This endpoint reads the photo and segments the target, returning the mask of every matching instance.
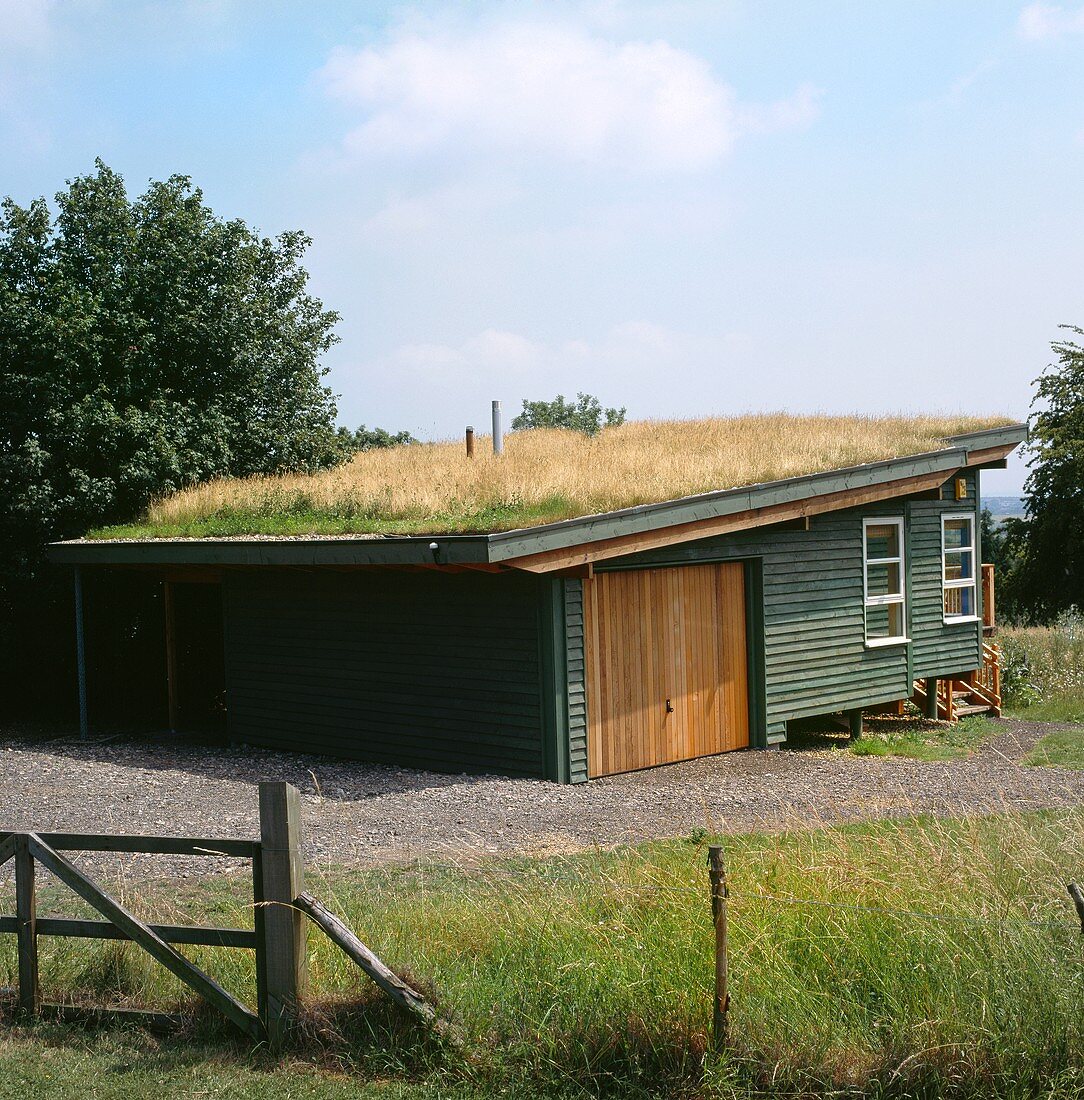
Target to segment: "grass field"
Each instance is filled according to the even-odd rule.
[[[802,747],[844,750],[858,756],[871,757],[895,756],[933,762],[966,758],[988,737],[1000,732],[998,724],[980,715],[969,715],[954,723],[928,720],[912,707],[904,717],[891,714],[865,715],[863,735],[859,740],[851,740],[845,727],[827,716],[800,720],[788,725],[788,739]]]
[[[421,534],[507,530],[707,492],[844,467],[943,448],[947,437],[1011,422],[1003,418],[814,416],[762,415],[682,421],[638,421],[607,429],[594,437],[548,428],[510,434],[503,457],[494,457],[483,438],[473,459],[466,458],[462,441],[402,446],[360,453],[344,466],[314,474],[219,480],[202,484],[153,503],[141,523],[93,532],[92,537],[196,537],[253,534],[287,535],[360,533]]]
[[[926,819],[726,837],[731,890],[732,1050],[722,1059],[708,1054],[712,963],[704,837],[557,858],[489,863],[471,870],[434,866],[329,874],[309,887],[344,916],[367,942],[431,993],[467,1036],[464,1051],[451,1049],[400,1019],[330,944],[310,933],[313,1003],[304,1040],[282,1065],[231,1040],[211,1017],[198,1014],[183,1037],[164,1041],[114,1029],[90,1034],[49,1025],[9,1032],[0,1045],[0,1097],[287,1096],[617,1096],[1079,1097],[1084,1094],[1084,942],[1063,885],[1084,867],[1084,810],[953,820]],[[50,998],[93,996],[98,1003],[172,1004],[182,992],[130,947],[44,939],[43,982]],[[161,884],[148,900],[128,899],[157,919],[246,923],[239,882],[221,879],[184,886]],[[192,950],[196,958],[242,997],[253,997],[251,959],[242,952]],[[10,936],[0,948],[0,985],[14,983],[15,959]],[[58,900],[43,890],[42,911],[59,911]]]
[[[1084,770],[1084,729],[1067,729],[1053,732],[1042,737],[1033,750],[1025,759],[1025,763],[1034,766],[1056,766]]]
[[[1051,627],[1001,628],[997,634],[1003,653],[1003,696],[1007,713],[1029,720],[1084,723],[1084,621],[1078,613],[1063,616]]]
[[[986,718],[978,715],[969,715],[954,723],[930,722],[920,718],[905,720],[887,720],[867,719],[863,737],[849,746],[852,753],[862,756],[895,756],[928,761],[939,761],[964,758],[980,745],[984,739],[997,731],[997,726]]]

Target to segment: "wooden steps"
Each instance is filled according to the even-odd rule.
[[[1000,648],[992,639],[984,637],[982,645],[982,666],[974,671],[954,679],[941,679],[937,681],[937,718],[952,721],[971,714],[988,714],[994,717],[1001,717],[1000,669]],[[926,713],[927,707],[926,681],[915,681],[912,702]]]

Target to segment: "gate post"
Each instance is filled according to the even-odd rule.
[[[301,820],[299,791],[287,782],[260,782],[259,787],[261,846],[261,872],[263,901],[262,940],[257,947],[257,964],[262,970],[265,999],[263,1023],[272,1046],[279,1049],[286,1040],[298,1014],[299,1001],[304,992],[307,970],[304,917],[292,903],[305,888],[301,850]]]
[[[35,873],[34,863],[25,833],[15,837],[15,870],[18,954],[19,992],[19,1007],[21,1012],[30,1016],[37,1016],[41,1006],[38,964],[36,917]]]

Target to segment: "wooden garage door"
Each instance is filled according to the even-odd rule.
[[[686,567],[600,573],[584,584],[589,773],[592,778],[749,746],[749,736],[744,574],[742,564],[729,563]]]

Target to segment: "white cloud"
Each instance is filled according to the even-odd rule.
[[[807,128],[819,114],[819,103],[822,91],[808,82],[799,87],[792,95],[774,103],[763,105],[753,105],[741,108],[739,115],[742,130],[751,133],[772,133],[784,130]]]
[[[777,104],[755,107],[740,105],[732,88],[717,79],[704,59],[661,41],[616,42],[568,25],[507,23],[466,31],[426,28],[399,31],[387,44],[355,50],[336,49],[320,75],[330,95],[364,112],[364,121],[346,136],[346,148],[358,156],[416,155],[435,151],[496,153],[649,171],[691,171],[720,161],[741,134],[807,124],[816,112],[815,91],[807,87]]]
[[[0,0],[0,47],[6,51],[14,48],[31,49],[40,49],[47,45],[51,36],[50,17],[54,5],[52,0]]]
[[[549,398],[560,392],[570,398],[580,391],[596,393],[604,404],[627,405],[633,416],[685,415],[690,411],[735,411],[754,406],[770,372],[747,369],[755,350],[749,337],[739,334],[696,336],[640,319],[617,324],[595,336],[553,341],[535,340],[507,330],[488,329],[456,343],[409,343],[359,368],[367,384],[360,388],[356,377],[350,379],[350,388],[377,393],[372,383],[381,379],[382,406],[365,412],[371,419],[403,426],[426,438],[447,437],[452,424],[487,424],[490,399],[502,398],[508,419],[518,413],[523,399]],[[440,409],[439,418],[429,423],[419,422],[417,395],[423,394],[426,411]],[[778,392],[772,383],[767,392]]]
[[[1058,6],[1037,2],[1029,5],[1022,10],[1018,20],[1017,29],[1021,37],[1031,40],[1044,40],[1053,39],[1072,34],[1084,34],[1084,6],[1074,11]]]

